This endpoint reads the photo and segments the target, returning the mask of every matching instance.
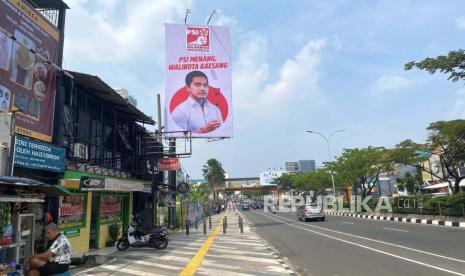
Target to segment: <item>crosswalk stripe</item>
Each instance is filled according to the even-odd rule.
[[[147,272],[135,269],[120,267],[113,265],[103,265],[99,267],[113,271],[117,271],[126,273],[141,276],[165,276],[162,274],[158,274],[151,272]]]

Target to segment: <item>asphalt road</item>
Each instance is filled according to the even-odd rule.
[[[297,220],[295,213],[281,213],[275,214],[251,210],[242,212],[256,232],[269,242],[282,256],[288,259],[290,263],[297,272],[304,275],[354,275],[358,276],[369,275],[465,275],[465,230],[440,226],[422,225],[334,216],[326,216],[326,221],[301,222]]]

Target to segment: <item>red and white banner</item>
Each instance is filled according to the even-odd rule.
[[[231,55],[231,40],[229,27],[215,26],[195,26],[179,24],[165,24],[166,45],[165,50],[166,55],[165,82],[165,128],[166,132],[179,131],[192,131],[192,137],[203,137],[207,138],[232,137],[233,133],[232,106]]]
[[[158,160],[158,170],[161,171],[177,171],[179,168],[179,162],[178,158],[164,158]]]

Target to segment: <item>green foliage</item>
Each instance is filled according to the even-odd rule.
[[[364,197],[368,195],[376,184],[378,176],[382,173],[389,173],[393,171],[393,163],[391,158],[390,151],[382,147],[370,147],[372,146],[366,148],[344,149],[343,153],[338,157],[336,161],[329,163],[329,168],[335,172],[338,176],[354,186],[354,191],[358,189],[362,190],[362,196]]]
[[[208,200],[209,192],[209,187],[207,183],[203,183],[199,184],[195,184],[191,185],[189,199],[190,202],[205,202]]]
[[[217,191],[216,193],[217,188],[221,187],[224,185],[225,181],[225,172],[223,168],[221,163],[218,160],[214,159],[209,159],[205,165],[204,165],[202,170],[204,178],[206,179],[210,188],[210,191],[213,192],[214,198],[216,201],[217,197]]]
[[[110,224],[108,227],[110,241],[108,241],[108,244],[112,246],[113,244],[114,246],[115,241],[117,241],[119,237],[121,228],[121,224],[120,223],[116,223],[114,224]]]
[[[403,178],[397,178],[396,180],[397,184],[397,188],[401,191],[405,191],[406,190],[409,194],[413,194],[420,191],[419,190],[418,188],[422,181],[421,176],[422,175],[418,174],[413,175],[409,172],[407,172]]]
[[[412,213],[428,215],[442,215],[461,216],[465,215],[465,193],[458,193],[453,195],[436,197],[424,196],[404,196],[395,198],[393,202],[394,212],[403,213]]]
[[[429,74],[433,74],[438,71],[444,74],[449,75],[448,80],[456,81],[461,80],[465,80],[465,51],[461,49],[454,51],[450,51],[446,57],[442,55],[435,58],[426,58],[419,62],[412,61],[405,64],[404,69],[406,70],[410,70],[414,68],[427,71]]]
[[[291,174],[285,173],[280,176],[274,179],[272,183],[273,184],[275,184],[283,190],[285,190],[285,191],[290,189],[293,188],[293,184],[296,174]]]

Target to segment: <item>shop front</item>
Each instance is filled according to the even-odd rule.
[[[35,180],[16,177],[0,177],[0,274],[4,274],[15,269],[23,268],[27,257],[44,251],[47,242],[43,234],[43,227],[49,222],[53,220],[49,212],[47,202],[50,197],[65,196],[72,194],[61,186],[45,184]]]
[[[76,171],[67,170],[61,182],[67,188],[73,191],[74,195],[70,197],[60,197],[60,217],[59,226],[61,230],[69,239],[73,248],[73,253],[78,255],[87,253],[90,249],[96,249],[113,246],[116,241],[122,234],[122,230],[126,228],[129,224],[131,219],[134,192],[150,192],[148,184],[138,180],[112,177]]]

